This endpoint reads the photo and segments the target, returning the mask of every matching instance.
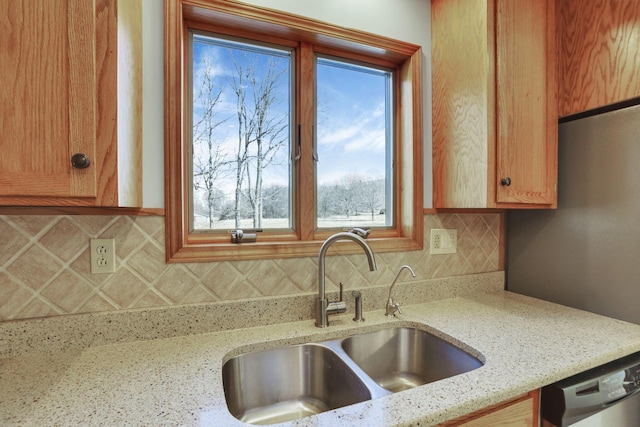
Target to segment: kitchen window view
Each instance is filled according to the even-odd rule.
[[[174,122],[169,119],[168,181],[182,183],[167,193],[168,224],[167,259],[184,262],[195,261],[316,256],[323,241],[334,232],[358,228],[368,229],[371,243],[378,252],[422,249],[422,128],[420,119],[422,115],[421,56],[420,47],[380,37],[366,37],[346,29],[336,31],[311,22],[294,29],[284,21],[274,27],[259,20],[260,16],[238,17],[227,6],[224,13],[187,10],[173,36],[180,47],[170,61],[174,74],[168,75],[171,89],[166,98],[175,106]]]
[[[367,226],[376,227],[393,225],[393,183],[392,162],[393,152],[392,99],[393,75],[391,71],[365,66],[356,65],[333,59],[318,58],[316,62],[317,85],[317,137],[318,143],[316,163],[317,227],[334,227]]]
[[[193,35],[192,47],[193,55],[191,74],[193,103],[191,132],[192,138],[191,169],[192,176],[191,221],[193,230],[224,230],[236,228],[292,229],[292,164],[290,160],[292,119],[292,65],[293,53],[288,49],[273,48],[219,38],[207,35]]]
[[[192,34],[191,90],[193,107],[191,111],[191,165],[192,193],[190,199],[190,224],[193,231],[215,231],[225,233],[230,229],[294,229],[296,187],[295,168],[305,162],[315,168],[316,227],[325,228],[389,226],[393,223],[393,184],[392,161],[393,153],[392,98],[393,72],[340,59],[315,56],[315,79],[304,80],[299,84],[315,86],[315,105],[316,121],[312,125],[314,141],[302,141],[298,127],[295,113],[294,80],[295,52],[291,49],[264,45],[206,34]],[[313,143],[311,159],[301,158],[302,143]]]

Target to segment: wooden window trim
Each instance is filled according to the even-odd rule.
[[[259,237],[257,243],[233,244],[229,240],[214,242],[209,235],[188,234],[188,203],[184,200],[190,185],[187,178],[186,151],[183,147],[185,129],[184,120],[185,92],[184,41],[187,36],[187,28],[197,28],[241,36],[247,33],[237,29],[250,25],[251,35],[262,40],[287,45],[292,39],[301,45],[310,44],[319,52],[396,68],[398,77],[396,87],[400,100],[396,109],[396,138],[400,141],[396,149],[396,229],[376,231],[368,240],[373,250],[379,252],[418,250],[423,248],[422,117],[421,50],[419,46],[286,13],[230,0],[165,0],[165,198],[166,256],[168,262],[186,262],[305,257],[317,255],[322,242],[333,232],[329,230],[315,230],[308,225],[315,222],[314,210],[302,206],[315,206],[313,193],[296,187],[297,203],[296,231],[269,235],[268,241]],[[298,116],[310,115],[313,119],[313,109],[309,102],[297,102],[296,107]],[[335,253],[354,253],[359,249],[353,245],[335,245]],[[296,169],[296,173],[310,174],[314,171]],[[303,145],[303,155],[312,147]],[[310,72],[296,67],[298,74]],[[302,49],[305,54],[313,53],[311,49]],[[299,222],[308,226],[301,228]]]

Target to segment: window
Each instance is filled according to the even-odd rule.
[[[206,5],[194,6],[180,0],[166,2],[165,42],[165,141],[167,252],[168,261],[193,261],[308,256],[317,255],[321,243],[333,233],[354,227],[371,228],[369,242],[375,251],[419,250],[422,246],[422,157],[420,49],[416,46],[246,4],[214,1]],[[257,233],[256,243],[232,243],[231,233],[237,229]]]
[[[317,154],[314,159],[316,163],[316,228],[384,227],[393,225],[394,187],[393,158],[393,92],[394,72],[366,65],[357,65],[336,59],[330,59],[319,56],[316,60],[316,104]]]
[[[187,66],[192,105],[187,137],[191,139],[189,155],[191,188],[189,216],[191,232],[225,232],[231,229],[292,229],[292,182],[291,141],[293,93],[292,82],[294,55],[291,49],[272,47],[236,39],[231,39],[200,32],[189,32],[191,58]]]

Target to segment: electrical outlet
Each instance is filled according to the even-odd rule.
[[[115,273],[115,239],[91,239],[90,242],[91,273],[95,274],[100,273]]]
[[[429,254],[444,254],[457,253],[457,229],[431,229],[430,236],[430,243]]]

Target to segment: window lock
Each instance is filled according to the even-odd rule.
[[[261,230],[246,230],[249,231],[253,231],[250,233],[245,231],[240,229],[230,231],[231,235],[231,243],[252,243],[256,242],[257,238],[256,232],[263,231]]]

